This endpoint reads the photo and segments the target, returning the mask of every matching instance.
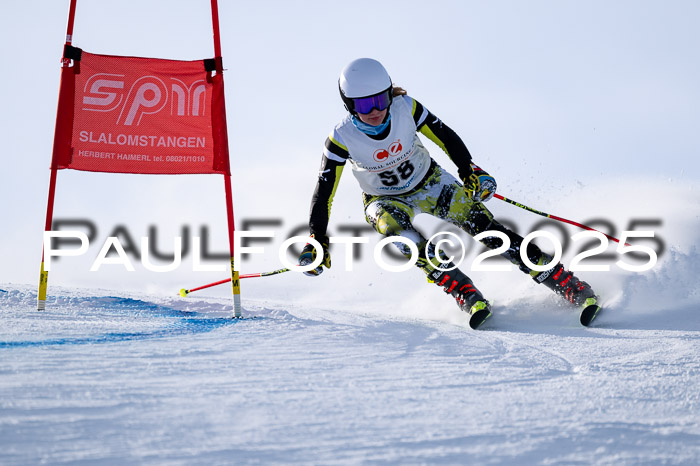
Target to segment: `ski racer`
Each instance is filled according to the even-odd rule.
[[[348,161],[363,192],[365,218],[378,233],[387,236],[401,236],[413,241],[418,247],[419,257],[415,265],[434,283],[455,299],[460,309],[470,315],[470,326],[475,329],[491,316],[491,306],[470,278],[449,262],[435,258],[435,248],[413,226],[413,218],[420,213],[426,213],[453,224],[473,236],[491,229],[503,233],[510,239],[510,246],[503,255],[536,282],[545,285],[574,305],[585,308],[596,304],[597,297],[589,284],[577,278],[560,263],[542,273],[532,270],[521,260],[520,249],[523,238],[497,221],[484,204],[494,196],[497,184],[494,178],[473,162],[470,152],[457,134],[403,89],[393,86],[391,78],[381,63],[371,58],[361,58],[352,61],[343,69],[339,79],[340,96],[349,113],[333,130],[326,140],[318,179],[310,209],[310,235],[324,247],[319,253],[311,243],[305,246],[299,258],[299,265],[308,265],[322,252],[323,257],[321,265],[305,274],[318,277],[331,264],[327,231],[333,198],[345,165]],[[460,181],[439,166],[422,143],[417,133],[421,133],[440,147],[457,167]],[[531,242],[527,246],[526,255],[533,264],[546,265],[553,259]],[[499,247],[504,243],[499,237],[487,237],[481,242],[491,250]],[[410,258],[411,252],[405,243],[395,242],[402,254]]]

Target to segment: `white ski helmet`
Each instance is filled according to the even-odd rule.
[[[382,97],[380,101],[375,98],[375,102],[366,101],[367,106],[373,105],[382,110],[390,105],[393,95],[392,80],[383,65],[376,60],[369,58],[359,58],[349,63],[342,71],[339,80],[339,90],[346,109],[353,114],[357,113],[356,105],[361,98]],[[372,107],[365,109],[359,113],[369,113]]]

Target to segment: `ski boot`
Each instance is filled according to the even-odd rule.
[[[559,263],[552,269],[538,273],[533,277],[536,282],[543,284],[574,305],[583,309],[580,316],[580,321],[582,325],[587,326],[594,320],[601,308],[597,303],[599,298],[598,297],[587,282],[579,280],[572,272],[566,271],[563,265]]]
[[[457,268],[447,271],[439,269],[435,269],[432,273],[428,275],[428,280],[435,283],[442,288],[448,294],[454,297],[460,309],[470,315],[470,319],[469,324],[472,329],[476,329],[492,315],[490,303],[484,298],[480,291],[476,289],[469,278]]]

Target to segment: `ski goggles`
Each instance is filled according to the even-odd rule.
[[[391,103],[391,88],[381,93],[373,96],[358,98],[351,98],[354,111],[360,114],[368,114],[375,108],[380,111],[385,110]]]

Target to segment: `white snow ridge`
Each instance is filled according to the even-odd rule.
[[[176,299],[53,288],[47,312],[34,311],[35,294],[29,286],[0,285],[0,464],[247,464],[252,463],[357,464],[698,464],[700,460],[700,297],[693,281],[698,275],[698,253],[684,254],[674,253],[653,276],[629,276],[621,280],[622,295],[613,299],[592,329],[578,326],[575,313],[546,301],[496,306],[494,317],[484,330],[470,331],[465,324],[374,313],[305,308],[262,301],[246,303],[246,320],[230,320],[230,299],[197,297]]]

